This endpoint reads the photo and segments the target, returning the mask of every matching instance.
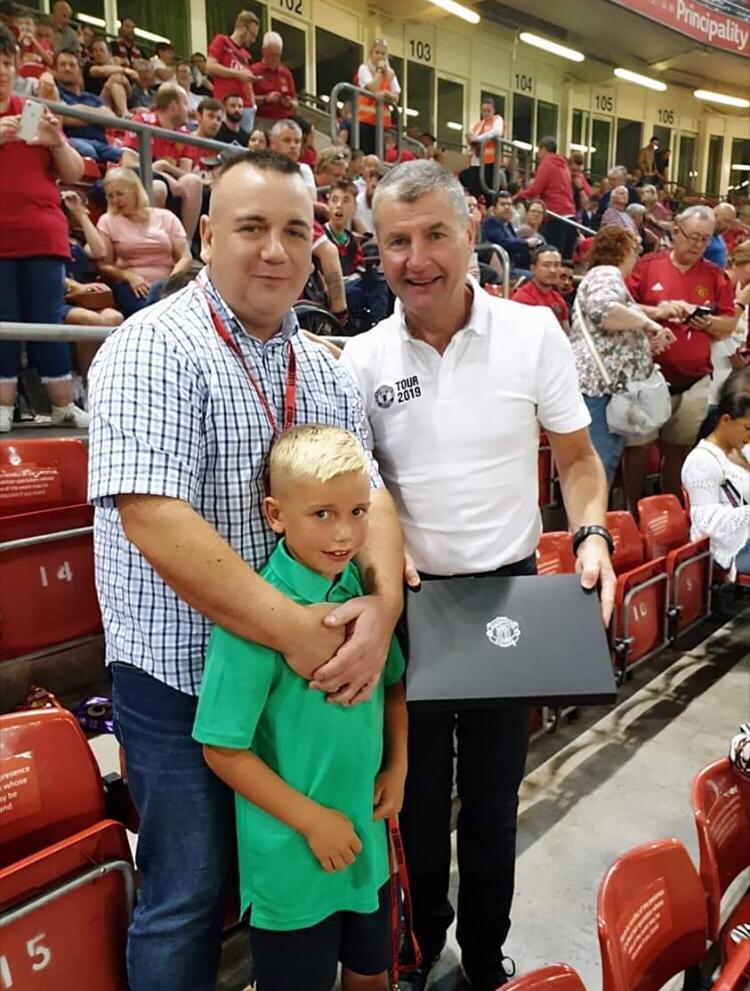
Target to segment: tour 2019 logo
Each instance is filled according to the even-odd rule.
[[[401,404],[422,397],[422,392],[417,375],[412,375],[396,381],[392,384],[382,384],[377,387],[374,393],[375,404],[382,409],[389,409],[394,403]]]

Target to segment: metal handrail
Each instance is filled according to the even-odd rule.
[[[153,202],[153,163],[152,140],[155,137],[207,149],[216,152],[224,158],[243,153],[246,149],[226,143],[203,138],[166,128],[144,124],[127,119],[102,115],[72,107],[64,103],[34,98],[35,102],[42,103],[58,116],[74,118],[100,127],[131,131],[138,136],[138,149],[141,180],[152,204]]]
[[[83,887],[96,880],[117,871],[122,875],[127,906],[127,918],[131,919],[135,897],[135,884],[133,866],[125,860],[113,860],[95,866],[85,872],[50,889],[5,912],[0,915],[0,928],[4,928],[26,917],[38,909],[46,907],[68,894]]]
[[[568,217],[559,214],[545,208],[545,217],[551,217],[557,220],[574,227],[590,236],[595,236],[597,232],[594,230]]]
[[[494,196],[501,190],[501,167],[500,162],[503,155],[503,146],[507,146],[512,152],[513,146],[501,136],[489,134],[483,134],[471,138],[470,145],[479,144],[478,157],[480,161],[479,168],[479,180],[481,188],[486,196]],[[484,146],[489,143],[495,144],[495,154],[493,166],[492,188],[486,183],[484,164]]]
[[[59,541],[93,534],[93,525],[68,530],[36,535],[4,542],[0,542],[0,552],[6,552],[49,543],[59,542]]]
[[[398,111],[398,103],[383,93],[374,93],[351,82],[342,81],[336,84],[331,91],[329,99],[330,135],[332,142],[336,144],[337,136],[337,124],[336,111],[340,93],[347,91],[354,93],[354,104],[352,110],[352,129],[350,137],[350,143],[352,148],[359,148],[359,102],[361,96],[375,102],[376,120],[375,128],[376,154],[379,159],[384,160],[384,138],[383,107],[386,102]],[[400,157],[403,127],[399,114],[395,128],[397,139],[397,162]]]
[[[476,252],[489,250],[495,254],[499,259],[502,265],[503,271],[503,292],[505,300],[510,297],[510,286],[511,262],[509,254],[502,246],[492,242],[484,242],[475,246]]]

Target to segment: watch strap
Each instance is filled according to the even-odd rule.
[[[573,537],[573,552],[576,553],[581,543],[586,540],[589,536],[596,535],[602,537],[608,545],[609,553],[614,553],[615,548],[614,541],[610,532],[606,527],[598,525],[588,525],[586,526],[581,526],[575,533]]]

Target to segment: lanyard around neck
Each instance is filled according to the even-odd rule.
[[[227,345],[241,365],[247,378],[255,392],[272,430],[274,440],[295,425],[297,372],[296,359],[293,344],[289,342],[289,355],[284,400],[284,415],[282,427],[280,431],[274,411],[266,396],[246,360],[238,344],[225,325],[203,286],[197,283],[206,300],[213,325],[219,339]]]

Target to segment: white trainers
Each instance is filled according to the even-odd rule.
[[[4,406],[0,405],[0,432],[10,432],[13,426],[14,410],[14,406]]]
[[[51,423],[56,426],[68,426],[80,429],[86,429],[89,425],[89,414],[71,402],[64,407],[52,406]]]

